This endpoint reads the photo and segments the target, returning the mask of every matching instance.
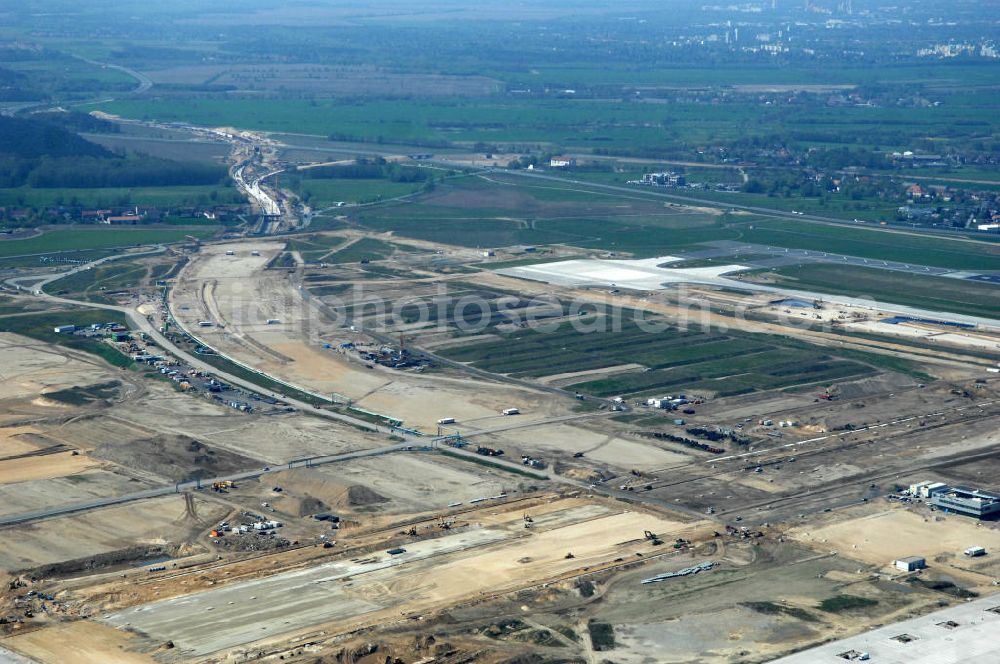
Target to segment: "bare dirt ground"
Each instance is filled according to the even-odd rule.
[[[1000,334],[983,331],[977,331],[945,332],[941,327],[907,323],[891,325],[874,320],[868,320],[844,325],[849,329],[865,332],[909,338],[923,342],[976,349],[995,351],[1000,347]]]
[[[931,512],[924,507],[911,509],[901,506],[890,508],[881,505],[866,509],[859,508],[847,514],[839,515],[836,521],[802,526],[789,531],[790,537],[818,548],[828,548],[881,568],[891,568],[893,560],[914,555],[925,557],[930,569],[966,578],[972,575],[978,585],[990,585],[993,579],[974,572],[977,562],[962,555],[963,550],[972,546],[984,546],[989,551],[1000,551],[1000,529],[994,524],[987,524],[956,515],[943,515],[939,512]]]
[[[89,621],[79,621],[50,627],[22,635],[0,640],[0,644],[39,661],[64,664],[152,664],[156,661],[153,656],[132,650],[131,637],[125,632]]]
[[[36,428],[31,426],[13,426],[0,428],[0,459],[32,452],[39,450],[39,445],[33,441],[33,436],[38,435],[40,431]]]
[[[60,505],[125,494],[149,488],[150,484],[115,472],[104,470],[91,470],[61,477],[18,482],[10,484],[0,485],[0,514],[15,514],[53,507]]]
[[[13,459],[0,460],[0,485],[4,484],[59,477],[78,474],[99,466],[99,462],[86,456],[80,455],[74,456],[72,452],[67,451],[59,453]]]
[[[682,453],[666,449],[649,442],[623,436],[594,425],[576,425],[555,424],[528,428],[523,431],[511,431],[498,434],[493,437],[509,454],[521,451],[540,453],[544,456],[546,452],[563,456],[570,456],[578,452],[584,452],[586,460],[621,468],[646,470],[665,467],[688,461],[692,458]]]
[[[275,502],[277,509],[294,513],[298,502],[310,498],[317,500],[337,514],[414,514],[443,509],[454,503],[464,503],[480,497],[497,495],[505,490],[509,493],[527,483],[524,479],[477,465],[452,462],[437,455],[425,454],[397,454],[368,459],[355,460],[333,466],[290,470],[270,476],[267,482],[283,487],[283,496]]]
[[[643,529],[692,538],[704,535],[705,525],[573,501],[559,501],[532,509],[537,524],[531,529],[522,528],[522,511],[494,508],[495,515],[483,514],[480,524],[460,532],[406,546],[406,553],[396,558],[380,552],[367,560],[336,562],[292,574],[281,574],[253,582],[232,585],[179,600],[167,600],[144,607],[141,612],[130,610],[104,618],[112,625],[133,627],[148,635],[152,644],[171,638],[178,646],[177,655],[199,656],[227,647],[336,619],[324,627],[324,634],[347,631],[363,624],[378,624],[475,598],[556,578],[584,567],[611,563],[613,558],[650,550],[642,535]],[[213,608],[212,628],[205,630],[182,617]],[[241,625],[229,623],[226,614],[242,614]],[[283,616],[282,625],[275,624],[273,616]],[[265,596],[270,600],[262,605],[255,598]]]
[[[7,333],[0,333],[0,400],[34,397],[44,393],[79,385],[87,385],[111,378],[112,374],[100,368],[96,359],[91,362],[82,361],[70,353],[33,339]]]
[[[8,527],[3,532],[4,546],[0,553],[0,569],[11,571],[95,555],[141,543],[162,544],[176,543],[187,539],[193,531],[199,531],[227,513],[217,505],[196,499],[196,515],[188,514],[183,496],[178,495],[47,520],[33,524]]]
[[[322,346],[357,340],[358,336],[325,320],[305,301],[287,273],[263,270],[266,264],[283,246],[273,242],[208,246],[183,271],[180,283],[172,293],[172,310],[183,324],[221,352],[299,386],[324,394],[337,393],[350,398],[360,407],[393,416],[410,426],[434,429],[437,420],[444,417],[469,420],[496,415],[504,408],[517,407],[546,416],[568,412],[568,403],[541,393],[472,379],[421,375],[380,367],[368,368],[358,360]],[[199,327],[199,321],[213,322],[212,327]],[[258,251],[260,256],[249,256],[250,251]],[[266,324],[268,319],[281,322]]]
[[[79,420],[63,425],[55,432],[62,439],[73,444],[93,446],[99,441],[112,441],[122,453],[128,453],[130,443],[166,435],[182,436],[205,443],[209,447],[254,460],[244,470],[271,463],[276,464],[310,456],[320,456],[384,445],[385,438],[325,420],[296,413],[284,415],[248,415],[201,397],[177,393],[167,385],[154,384],[149,386],[149,393],[135,400],[114,406],[105,417]]]
[[[971,561],[960,554],[968,546],[1000,547],[1000,530],[916,507],[896,510],[880,497],[895,483],[937,478],[995,489],[999,382],[975,382],[982,368],[944,350],[932,371],[956,379],[918,386],[918,380],[894,372],[830,386],[837,400],[819,401],[816,389],[738,396],[697,405],[688,425],[744,427],[751,443],[724,442],[720,455],[635,435],[638,429],[689,435],[666,414],[638,409],[622,418],[603,411],[573,413],[574,399],[476,379],[450,369],[423,374],[363,366],[355,354],[338,354],[336,345],[365,338],[318,316],[300,289],[302,270],[264,270],[285,244],[269,240],[203,246],[174,289],[173,311],[193,332],[224,352],[310,390],[347,395],[362,407],[392,415],[431,432],[441,417],[454,417],[462,433],[505,429],[470,441],[545,459],[553,480],[530,479],[438,454],[413,451],[267,475],[220,493],[205,491],[190,503],[176,495],[3,529],[0,571],[124,552],[137,545],[161,546],[176,557],[158,572],[101,566],[54,573],[31,587],[61,593],[72,615],[93,618],[20,635],[9,646],[51,662],[135,662],[258,657],[383,663],[387,649],[372,656],[339,655],[348,640],[333,637],[361,627],[366,643],[405,636],[411,646],[430,636],[459,640],[484,662],[531,650],[554,660],[580,658],[589,663],[728,662],[775,655],[952,599],[937,591],[873,576],[902,554],[927,556],[929,579],[941,574],[987,593],[1000,570],[993,556]],[[62,405],[40,396],[53,389],[96,382],[109,371],[74,354],[5,336],[0,341],[0,421],[16,423],[0,432],[0,513],[13,513],[141,489],[193,474],[209,475],[383,445],[386,438],[302,414],[250,415],[151,380],[101,410]],[[280,552],[235,554],[207,531],[247,510],[284,521],[278,534],[298,543]],[[327,270],[320,281],[333,285],[378,277],[381,297],[398,298],[412,287],[433,288],[435,276],[425,263],[401,261],[373,267],[404,267],[415,279],[367,272],[362,264]],[[551,289],[569,295],[678,313],[674,300]],[[484,274],[461,273],[456,287],[471,292],[497,288],[521,292],[524,282]],[[756,331],[791,334],[836,347],[844,340],[822,331],[799,333],[777,322],[746,321]],[[819,601],[843,594],[862,596],[878,603],[844,615],[822,610]],[[712,571],[647,586],[641,579],[706,560],[720,563]],[[612,624],[617,646],[606,653],[589,647],[588,619]],[[6,459],[58,444],[81,452]],[[878,347],[913,358],[934,354],[907,348],[902,340]],[[527,626],[511,635],[486,629],[512,617]],[[342,529],[311,518],[319,510],[342,515]],[[736,306],[738,298],[714,292],[713,306]],[[764,417],[798,422],[780,429],[756,423]],[[725,523],[748,526],[747,534],[726,534]],[[666,540],[659,548],[644,538],[647,529]],[[499,415],[508,406],[523,410],[516,419]],[[411,652],[437,656],[425,643]],[[321,535],[338,542],[323,549]],[[635,480],[635,492],[618,489]]]

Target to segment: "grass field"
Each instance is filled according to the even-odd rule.
[[[104,228],[85,229],[73,228],[48,230],[41,235],[29,238],[12,240],[0,240],[0,257],[7,257],[67,251],[98,249],[176,242],[183,240],[188,235],[200,238],[207,238],[212,236],[216,230],[202,229],[131,228],[108,227]]]
[[[118,367],[127,368],[134,366],[132,360],[101,340],[92,338],[80,337],[68,334],[56,334],[52,328],[62,325],[74,324],[80,327],[88,326],[94,323],[105,323],[115,321],[121,323],[127,323],[120,314],[103,310],[79,308],[55,313],[40,313],[36,315],[0,317],[0,331],[14,333],[93,354]]]
[[[981,316],[1000,317],[1000,286],[961,279],[917,275],[871,268],[813,263],[806,265],[783,267],[772,273],[779,278],[779,284],[803,290],[817,290],[833,294],[868,296],[878,300],[934,310]]]
[[[0,206],[17,206],[39,208],[63,205],[99,208],[132,205],[161,207],[206,205],[216,202],[242,201],[233,187],[203,185],[199,186],[176,186],[121,188],[0,188]]]
[[[646,370],[626,372],[573,384],[569,388],[597,396],[651,395],[666,391],[678,392],[691,391],[730,395],[761,390],[787,388],[808,383],[824,383],[873,373],[877,370],[865,362],[831,355],[824,349],[769,336],[730,332],[718,333],[694,327],[684,330],[669,327],[657,332],[644,330],[626,316],[618,330],[598,319],[581,319],[581,324],[594,331],[578,331],[566,322],[553,331],[521,330],[501,334],[502,340],[448,348],[441,352],[451,359],[470,363],[479,369],[521,377],[537,377],[570,371],[585,371],[635,363],[645,366]]]
[[[760,244],[828,252],[881,260],[888,260],[960,270],[1000,270],[1000,244],[967,241],[895,231],[781,220],[756,221],[752,227],[742,228],[740,240]]]
[[[298,251],[305,261],[320,261],[333,253],[336,249],[347,241],[345,237],[313,234],[296,236],[289,240],[287,247],[287,251]]]
[[[477,211],[470,211],[470,217],[408,218],[402,215],[391,218],[384,216],[365,216],[365,225],[377,231],[394,231],[402,236],[431,241],[470,247],[500,247],[516,245],[535,245],[558,244],[597,250],[631,253],[640,258],[657,256],[692,248],[699,243],[714,240],[739,239],[739,231],[721,226],[700,226],[685,228],[664,228],[656,218],[581,218],[537,219],[527,222],[504,218],[476,217]]]
[[[117,250],[113,248],[74,251],[70,250],[44,254],[34,254],[0,258],[0,269],[4,269],[20,267],[31,267],[68,268],[83,262],[89,262],[110,255]]]
[[[690,195],[724,204],[742,205],[767,208],[789,212],[794,211],[837,219],[851,220],[856,219],[868,222],[887,221],[895,219],[899,204],[892,201],[868,200],[854,200],[845,195],[832,195],[827,198],[794,196],[788,197],[737,192],[696,191]]]
[[[704,241],[719,239],[738,239],[740,230],[725,228],[725,216],[695,211],[638,196],[633,198],[616,194],[593,196],[575,187],[539,185],[501,177],[496,181],[466,179],[439,185],[434,194],[410,203],[374,209],[360,213],[360,222],[374,231],[396,231],[400,236],[469,247],[500,247],[516,245],[562,244],[598,250],[632,253],[639,257],[655,256],[678,251]]]
[[[337,251],[328,258],[326,262],[335,263],[345,263],[380,260],[392,254],[397,246],[372,238],[363,238],[343,249]]]
[[[351,244],[345,237],[320,235],[301,235],[290,240],[287,246],[289,251],[298,251],[305,261],[335,264],[381,260],[391,255],[398,250],[407,252],[407,249],[373,238],[362,238]]]
[[[675,143],[679,136],[688,144],[801,131],[843,136],[843,143],[855,144],[857,135],[892,125],[898,145],[882,145],[886,147],[906,147],[901,143],[931,135],[947,135],[962,127],[966,134],[977,135],[995,125],[996,120],[985,100],[957,100],[937,108],[830,108],[820,105],[792,109],[771,108],[750,102],[733,102],[716,106],[680,101],[672,104],[667,115],[661,106],[617,99],[515,99],[509,98],[413,99],[404,104],[384,99],[357,101],[290,99],[207,99],[184,100],[152,97],[116,101],[99,105],[98,109],[131,118],[189,122],[210,126],[225,124],[249,129],[324,135],[338,134],[353,140],[405,143],[411,141],[466,142],[527,142],[558,145],[577,149],[650,147]],[[769,77],[781,73],[773,68],[766,71]]]
[[[95,268],[76,273],[49,283],[44,289],[49,293],[99,303],[110,303],[110,299],[103,295],[103,291],[112,291],[125,288],[133,288],[148,282],[151,277],[149,266],[127,261],[116,261],[100,265]]]
[[[393,198],[417,192],[422,189],[422,183],[401,183],[383,179],[304,179],[301,184],[300,190],[303,195],[308,195],[308,203],[315,208],[328,207],[339,202],[354,203],[363,203]]]

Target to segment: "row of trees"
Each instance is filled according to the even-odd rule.
[[[29,159],[0,155],[0,187],[11,188],[26,186],[37,188],[87,188],[204,185],[225,183],[227,174],[224,167],[204,162],[180,162],[141,156],[124,158],[70,157]]]
[[[85,188],[202,185],[224,182],[228,177],[224,166],[203,162],[179,162],[142,155],[121,156],[85,139],[67,127],[79,130],[99,131],[108,130],[104,121],[79,114],[48,114],[44,120],[0,116],[0,187],[12,188],[25,186],[39,188]]]

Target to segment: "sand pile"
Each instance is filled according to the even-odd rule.
[[[329,510],[349,510],[388,502],[388,499],[366,486],[354,483],[347,483],[315,469],[293,469],[271,475],[269,481],[283,488],[283,497],[276,502],[276,507],[286,513],[303,516]]]

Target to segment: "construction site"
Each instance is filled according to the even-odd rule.
[[[766,662],[888,624],[996,593],[1000,531],[992,514],[1000,436],[1000,324],[979,321],[949,326],[927,314],[757,285],[739,290],[741,264],[685,267],[693,259],[631,259],[570,246],[475,248],[350,228],[264,237],[259,232],[114,259],[140,265],[149,278],[104,291],[81,270],[13,269],[4,274],[3,303],[17,306],[0,331],[0,661],[90,663],[286,661],[382,663],[535,662]]]

